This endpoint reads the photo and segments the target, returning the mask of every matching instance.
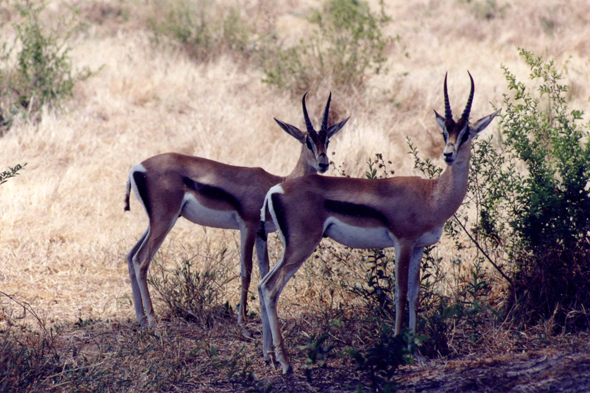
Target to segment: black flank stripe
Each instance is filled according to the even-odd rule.
[[[238,199],[228,192],[221,188],[204,184],[203,183],[199,183],[187,177],[183,177],[183,182],[187,188],[207,198],[226,202],[230,205],[239,213],[241,212],[241,205]]]
[[[377,210],[371,207],[364,205],[347,202],[326,199],[325,202],[325,208],[329,211],[339,214],[349,216],[359,217],[363,217],[372,219],[380,221],[385,227],[388,227],[388,221],[384,214]]]
[[[148,217],[151,217],[151,207],[149,195],[147,187],[147,181],[145,173],[137,171],[133,173],[134,181],[141,199],[147,211]]]
[[[285,247],[287,246],[288,240],[288,230],[286,218],[285,213],[284,206],[281,200],[280,195],[275,193],[271,195],[273,207],[276,217],[278,222],[277,223],[284,237],[285,241]]]

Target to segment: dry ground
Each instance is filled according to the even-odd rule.
[[[294,164],[299,149],[295,141],[277,127],[272,116],[297,125],[303,125],[299,98],[261,82],[260,69],[226,55],[206,64],[194,62],[181,50],[152,43],[146,21],[149,10],[145,2],[116,0],[100,2],[54,1],[44,15],[48,23],[70,3],[78,4],[89,28],[75,37],[71,54],[76,67],[103,68],[97,75],[77,85],[73,96],[60,111],[47,111],[38,125],[20,121],[0,141],[0,167],[28,163],[21,175],[0,186],[0,290],[27,300],[47,324],[69,326],[59,340],[72,336],[69,348],[91,346],[93,329],[70,329],[77,320],[111,321],[100,331],[116,340],[122,325],[126,335],[140,334],[127,322],[134,318],[125,255],[145,230],[146,218],[139,204],[132,200],[131,212],[123,214],[123,199],[128,171],[136,163],[155,154],[171,151],[201,156],[237,165],[260,166],[273,173],[286,175]],[[392,18],[384,32],[401,38],[387,49],[389,73],[371,77],[367,90],[345,95],[334,90],[334,109],[340,119],[350,115],[352,119],[330,145],[331,158],[351,174],[363,175],[367,158],[379,152],[392,161],[396,174],[415,174],[404,138],[410,136],[424,155],[437,159],[443,146],[431,109],[442,110],[442,79],[448,70],[451,102],[458,107],[464,105],[469,87],[466,69],[475,77],[476,90],[472,113],[474,117],[484,116],[500,105],[507,90],[500,64],[504,64],[523,81],[529,74],[517,51],[518,46],[553,59],[563,68],[565,81],[572,86],[569,107],[588,111],[590,94],[590,1],[496,1],[386,0],[385,10]],[[589,390],[588,346],[572,344],[537,352],[476,355],[455,361],[439,360],[402,370],[400,382],[411,391],[510,390],[514,391]],[[164,243],[159,261],[172,266],[184,258],[226,246],[235,253],[238,237],[233,232],[197,227],[181,219]],[[241,7],[260,10],[260,17],[271,20],[284,40],[297,40],[309,27],[303,16],[320,2],[307,0],[239,1]],[[291,380],[275,375],[261,364],[260,347],[247,342],[259,380],[272,382],[275,389],[288,391],[295,385],[309,391],[341,391],[356,379],[335,368],[308,386],[299,370]],[[282,298],[285,319],[293,320],[321,290],[303,274],[291,282]],[[242,390],[250,387],[216,381],[217,375],[199,385],[177,387],[186,390]],[[329,90],[329,85],[308,100],[313,119],[318,119]],[[0,37],[12,38],[11,14],[3,11]],[[236,279],[226,288],[229,304],[237,304],[239,283]],[[452,248],[443,242],[438,251],[445,261],[452,259]],[[496,134],[497,122],[485,132]],[[224,336],[215,338],[216,346],[228,338]],[[303,359],[299,356],[295,362],[297,371]],[[142,390],[140,385],[132,384],[126,388]],[[127,17],[110,10],[124,10]],[[235,331],[232,340],[242,342]],[[238,275],[237,257],[233,270]],[[571,338],[579,344],[585,340]]]

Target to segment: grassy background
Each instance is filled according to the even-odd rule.
[[[200,156],[236,165],[259,166],[274,174],[287,174],[296,162],[299,146],[275,125],[272,116],[302,127],[300,97],[262,82],[263,72],[254,57],[227,50],[205,60],[197,59],[182,47],[164,39],[156,44],[149,22],[163,4],[116,0],[99,2],[53,1],[40,16],[49,27],[68,6],[79,6],[79,19],[87,24],[70,39],[74,68],[102,69],[96,75],[76,85],[72,95],[59,110],[46,108],[39,123],[18,120],[0,141],[0,164],[3,168],[20,163],[29,163],[19,176],[0,186],[0,290],[27,300],[49,326],[79,320],[133,321],[134,316],[125,255],[145,230],[147,222],[143,208],[133,199],[130,213],[122,213],[127,173],[134,164],[156,154],[171,151]],[[369,76],[365,89],[340,89],[325,79],[307,101],[313,121],[318,122],[329,90],[333,91],[334,118],[353,117],[330,145],[331,159],[352,175],[363,176],[368,158],[381,152],[397,175],[417,175],[404,138],[409,135],[424,156],[438,159],[444,146],[431,109],[443,109],[442,83],[445,72],[449,71],[449,95],[456,114],[463,110],[469,89],[467,70],[474,76],[476,87],[472,115],[475,119],[493,112],[507,90],[500,64],[504,64],[524,81],[529,71],[518,55],[518,46],[562,63],[572,107],[588,110],[590,97],[590,3],[583,1],[457,1],[387,1],[383,10],[392,18],[383,31],[387,36],[398,37],[385,48],[387,73]],[[226,286],[226,299],[234,306],[239,299],[238,233],[196,226],[180,219],[155,258],[167,267],[191,257],[203,265],[220,247],[227,247],[233,257],[228,260],[237,278]],[[239,7],[260,34],[271,31],[288,46],[308,34],[312,26],[306,19],[312,9],[321,8],[321,2],[305,0],[221,1],[217,7]],[[310,272],[314,261],[288,285],[281,299],[281,318],[297,319],[321,291]],[[14,24],[19,18],[9,3],[0,3],[0,36],[8,42],[15,36]],[[446,262],[453,260],[453,247],[443,239],[437,253]],[[485,134],[496,134],[497,124],[492,124]],[[370,1],[372,11],[379,12],[379,2]],[[275,260],[280,248],[275,244],[271,250]],[[156,312],[161,316],[164,310],[156,303]],[[250,308],[257,310],[257,295]]]

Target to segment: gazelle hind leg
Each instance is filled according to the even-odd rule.
[[[178,217],[178,213],[170,217],[161,217],[162,219],[156,223],[150,222],[150,229],[147,234],[145,240],[139,248],[132,260],[143,304],[148,321],[148,325],[152,327],[156,325],[157,321],[151,300],[147,283],[147,274],[150,263],[153,257],[174,225]]]
[[[281,364],[282,368],[283,374],[287,374],[293,371],[288,359],[288,355],[285,349],[278,318],[277,309],[277,305],[279,297],[286,284],[301,266],[312,254],[321,239],[321,233],[317,236],[310,235],[306,244],[298,244],[296,250],[288,246],[285,249],[281,259],[259,284],[259,292],[261,300],[261,307],[264,307],[264,312],[266,316],[269,329],[272,334],[272,339],[275,349],[276,360]],[[264,348],[265,352],[269,348]]]
[[[127,255],[128,268],[132,290],[133,301],[136,314],[136,319],[139,324],[144,325],[146,324],[146,315],[144,309],[134,265],[133,259],[137,253],[138,249],[142,246],[149,232],[149,225],[145,232]]]

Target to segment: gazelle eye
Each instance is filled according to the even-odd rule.
[[[325,145],[326,149],[329,145],[329,140],[326,140]]]
[[[310,139],[306,139],[306,145],[308,149],[313,151],[313,149],[311,144],[309,140]]]

